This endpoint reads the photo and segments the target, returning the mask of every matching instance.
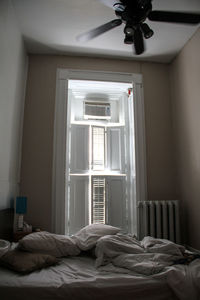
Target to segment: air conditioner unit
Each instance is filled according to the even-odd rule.
[[[100,102],[91,102],[85,101],[84,104],[84,118],[87,119],[111,119],[111,114],[110,103]]]

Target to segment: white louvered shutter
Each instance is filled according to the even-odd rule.
[[[107,166],[110,171],[115,171],[121,173],[123,173],[125,168],[125,159],[124,154],[125,156],[124,147],[124,127],[108,127],[107,130]]]
[[[92,219],[92,223],[96,223],[105,224],[105,216],[106,210],[105,203],[106,205],[106,200],[105,195],[106,197],[105,191],[106,183],[105,178],[101,176],[97,177],[96,176],[92,176]]]
[[[108,192],[107,190],[108,196],[108,224],[118,227],[125,231],[127,230],[127,217],[126,196],[126,190],[125,183],[126,177],[124,176],[109,176],[111,177],[107,177],[107,182]]]
[[[86,173],[89,169],[89,125],[78,125],[72,124],[71,127],[71,157],[70,172],[73,173]]]
[[[69,229],[69,234],[73,234],[80,230],[83,227],[89,224],[88,203],[88,193],[89,177],[87,176],[70,176],[70,193],[69,214],[69,219],[68,217],[69,223],[68,225]]]

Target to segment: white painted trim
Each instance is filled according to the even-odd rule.
[[[134,111],[135,131],[135,135],[136,169],[136,186],[137,202],[139,201],[143,201],[147,200],[147,189],[146,166],[146,150],[145,127],[145,117],[144,106],[143,85],[140,83],[133,83],[134,87],[133,90],[135,91],[134,100],[133,98],[134,106]]]
[[[132,220],[132,232],[138,236],[139,236],[139,230],[140,226],[139,222],[140,222],[137,209],[137,203],[140,201],[147,201],[147,183],[146,160],[146,149],[145,126],[145,118],[144,101],[143,84],[140,82],[133,82],[133,107],[134,119],[135,141],[135,161],[136,175],[134,179],[135,181],[135,189],[136,187],[135,196],[136,200],[133,204],[132,210],[132,214],[136,219],[134,223]],[[142,74],[141,79],[142,81]]]
[[[53,156],[53,161],[52,184],[52,231],[61,234],[65,234],[65,215],[66,211],[65,206],[65,201],[62,200],[66,198],[65,192],[66,176],[66,164],[65,166],[66,158],[66,139],[63,137],[66,137],[67,119],[67,80],[62,80],[58,79],[59,73],[57,73],[56,96],[55,108],[54,131]]]
[[[57,69],[56,95],[55,106],[54,134],[53,163],[52,186],[52,231],[61,234],[65,234],[65,229],[64,222],[66,213],[66,208],[63,199],[66,199],[65,185],[67,184],[66,169],[66,156],[67,142],[65,138],[66,136],[67,120],[67,85],[69,79],[104,81],[119,82],[124,82],[133,84],[135,94],[134,101],[134,119],[135,125],[136,165],[136,172],[137,176],[136,187],[136,202],[146,200],[147,195],[146,168],[146,154],[144,112],[144,102],[142,80],[142,74],[120,73],[98,71],[80,70]],[[135,211],[137,211],[137,207],[134,203]]]
[[[86,70],[81,70],[61,69],[57,69],[58,79],[68,80],[71,79],[75,79],[80,80],[78,79],[86,80],[105,81],[120,82],[133,83],[131,82],[138,83],[142,84],[142,75],[140,74],[127,73],[113,72],[96,71]]]

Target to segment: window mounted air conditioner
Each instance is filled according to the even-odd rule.
[[[111,114],[110,103],[96,102],[84,102],[84,118],[87,119],[111,119]]]

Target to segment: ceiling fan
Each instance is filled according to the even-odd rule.
[[[145,49],[144,40],[150,38],[154,33],[147,23],[145,23],[146,19],[153,21],[164,22],[188,24],[196,24],[200,23],[200,14],[166,11],[152,10],[152,0],[98,0],[107,6],[112,7],[115,11],[115,13],[118,18],[111,21],[89,31],[79,35],[77,38],[78,41],[88,41],[124,23],[125,24],[124,31],[125,36],[124,41],[125,44],[133,44],[133,49],[136,55],[139,55],[143,53]]]

